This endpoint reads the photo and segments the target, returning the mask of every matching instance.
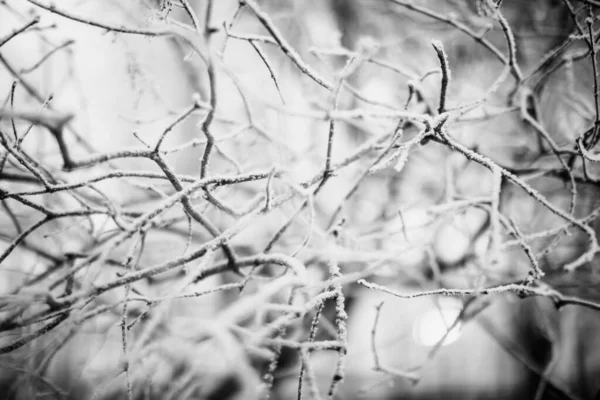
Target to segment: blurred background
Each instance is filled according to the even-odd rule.
[[[0,71],[1,131],[0,194],[0,392],[5,399],[259,399],[323,398],[362,399],[597,399],[600,395],[599,282],[595,253],[571,271],[564,268],[592,248],[596,239],[539,202],[540,197],[598,233],[599,187],[595,138],[599,118],[596,74],[597,2],[590,0],[295,0],[273,1],[64,0],[60,2],[9,0],[0,2]],[[169,271],[79,299],[59,325],[40,333],[39,328],[56,315],[48,298],[65,298],[182,257],[240,222],[266,190],[287,199],[261,213],[226,242],[240,258],[271,252],[298,259],[308,272],[303,294],[293,299],[280,264],[247,263],[244,278],[228,270],[220,246]],[[185,184],[198,181],[207,142],[204,129],[208,114],[214,143],[207,177],[264,172],[265,179],[215,186],[190,196],[192,207],[212,224],[214,231],[193,220],[188,210],[174,206],[146,228],[140,245],[112,245],[135,219],[153,211],[177,190],[154,159],[131,154],[152,148],[163,134],[162,159]],[[536,196],[503,178],[498,189],[492,172],[434,135],[425,138],[422,117],[438,118],[443,74],[432,40],[441,42],[450,71],[445,109],[450,117],[443,130],[455,141],[530,185]],[[410,296],[439,288],[473,289],[531,281],[532,257],[543,273],[532,285],[578,300],[558,308],[552,298],[504,293],[492,296]],[[41,116],[70,116],[59,132],[73,160],[93,160],[97,154],[110,156],[73,168],[66,168],[60,142]],[[104,212],[49,220],[27,201],[61,212],[102,208]],[[346,322],[335,300],[309,302],[336,283],[342,284]],[[411,298],[400,298],[358,284],[363,278]],[[331,129],[335,130],[331,156],[333,175],[323,174]],[[341,355],[344,375],[334,395],[328,396]],[[54,186],[88,182],[70,190],[47,190],[37,172]],[[344,350],[326,347],[347,334]],[[337,282],[330,270],[332,259],[342,273]],[[315,75],[332,85],[331,91],[316,82]],[[94,180],[111,172],[114,178]]]

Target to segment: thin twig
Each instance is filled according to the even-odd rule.
[[[6,36],[4,38],[0,39],[0,47],[1,47],[20,34],[32,26],[37,24],[38,23],[40,19],[39,17],[35,17],[35,18],[28,22],[24,25],[21,27],[14,30]]]
[[[307,76],[323,87],[329,90],[333,90],[333,85],[329,83],[323,78],[305,62],[301,59],[300,55],[296,52],[279,31],[267,13],[264,12],[254,0],[240,0],[240,3],[247,5],[277,43],[286,56]]]
[[[448,58],[443,48],[443,44],[437,40],[433,40],[432,44],[437,54],[440,64],[442,72],[442,76],[440,94],[440,98],[438,110],[438,114],[442,114],[445,110],[446,99],[447,93],[447,88],[451,77],[450,70],[448,63]]]

